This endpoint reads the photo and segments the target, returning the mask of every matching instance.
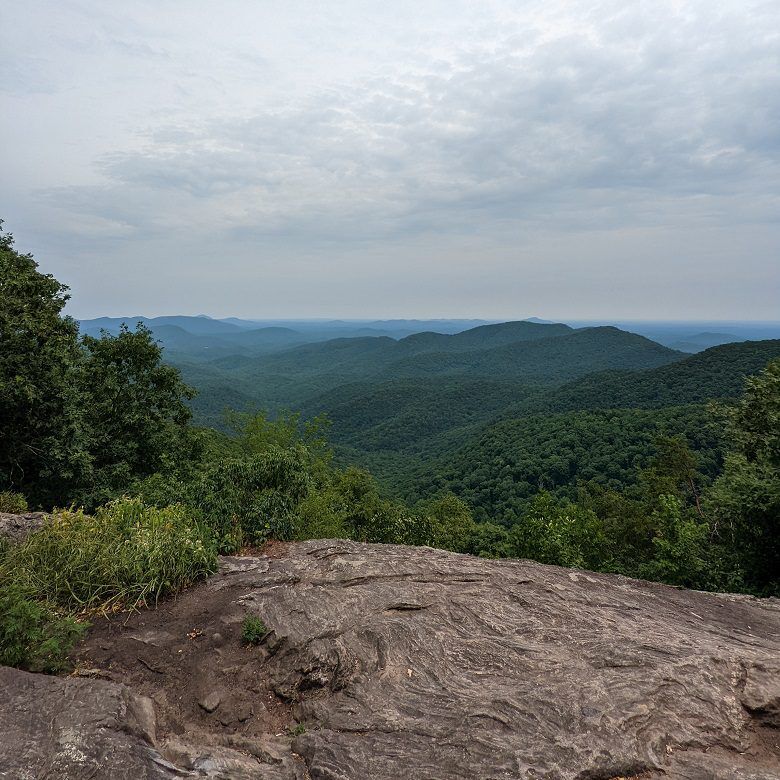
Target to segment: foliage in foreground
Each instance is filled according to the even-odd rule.
[[[54,672],[62,669],[69,651],[77,639],[81,637],[88,627],[87,623],[78,621],[69,616],[60,616],[51,608],[35,599],[30,591],[14,583],[5,583],[0,590],[0,665],[19,667],[33,671]]]
[[[49,517],[42,528],[19,544],[4,547],[0,564],[0,663],[48,671],[60,669],[72,645],[84,630],[83,616],[87,613],[117,607],[132,607],[152,603],[164,594],[176,591],[216,570],[216,553],[209,533],[179,505],[158,509],[145,506],[137,498],[116,500],[89,516],[81,510],[56,512]]]
[[[145,506],[138,498],[118,500],[98,509],[94,515],[88,515],[83,510],[58,512],[49,517],[42,528],[9,551],[4,569],[13,580],[23,584],[40,598],[64,608],[75,610],[105,608],[116,603],[132,606],[156,601],[162,595],[178,590],[216,570],[216,555],[207,532],[193,521],[184,507],[172,506],[160,509]]]

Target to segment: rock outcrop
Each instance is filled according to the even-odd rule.
[[[677,778],[692,780],[778,780],[780,776],[780,602],[701,593],[613,576],[551,567],[525,561],[487,561],[430,549],[318,541],[284,546],[274,557],[226,558],[218,575],[153,610],[99,621],[75,656],[78,674],[104,679],[57,679],[4,670],[1,681],[8,694],[0,704],[0,778],[153,778],[184,777],[340,780],[439,780]],[[259,647],[240,644],[241,623],[248,613],[262,618],[270,630]],[[91,763],[89,773],[75,769],[78,756]],[[56,772],[41,772],[47,760]]]
[[[45,515],[37,512],[20,514],[13,514],[0,512],[0,539],[4,538],[14,542],[20,542],[30,533],[40,528],[43,524]]]

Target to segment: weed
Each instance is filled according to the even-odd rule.
[[[157,600],[163,594],[176,591],[214,571],[216,567],[216,554],[205,531],[191,520],[184,508],[175,506],[158,509],[145,506],[140,500],[124,498],[99,508],[93,516],[77,511],[61,511],[50,516],[41,528],[7,552],[3,565],[6,575],[35,595],[36,600],[47,602],[72,611],[103,610],[120,603],[131,607]]]
[[[66,665],[67,656],[75,641],[83,635],[89,625],[71,618],[59,616],[51,608],[32,599],[29,592],[17,584],[2,582],[0,586],[0,664],[24,668],[34,671],[54,672],[59,671]]]
[[[242,624],[242,630],[241,635],[242,641],[248,644],[259,644],[269,631],[262,619],[256,616],[247,615]]]

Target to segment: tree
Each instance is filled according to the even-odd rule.
[[[703,588],[715,584],[715,575],[712,564],[707,525],[695,519],[693,512],[686,512],[680,499],[674,495],[662,495],[658,497],[658,507],[652,514],[651,520],[657,531],[653,539],[654,558],[639,567],[639,574],[644,577],[674,585],[692,588]]]
[[[178,370],[162,363],[162,350],[149,329],[139,323],[133,332],[124,323],[116,337],[104,331],[99,339],[88,335],[83,338],[84,354],[79,373],[84,405],[83,415],[93,467],[93,478],[80,499],[88,506],[97,505],[126,490],[133,481],[155,473],[174,469],[178,462],[191,460],[196,441],[188,425],[192,413],[185,402],[194,396],[194,391],[183,383]]]
[[[435,523],[436,531],[436,546],[459,552],[467,552],[472,544],[475,527],[471,511],[466,503],[453,494],[447,493],[428,503],[424,508],[425,513],[429,515]]]
[[[747,379],[744,396],[728,415],[728,436],[729,451],[726,456],[723,473],[715,482],[708,498],[713,518],[713,528],[723,542],[724,556],[732,558],[732,568],[738,568],[748,585],[759,593],[780,593],[780,359],[771,362],[761,374]]]
[[[33,506],[50,506],[67,496],[73,485],[86,478],[90,467],[81,425],[80,400],[76,377],[80,355],[77,323],[69,317],[60,316],[68,297],[67,287],[49,274],[41,273],[32,255],[16,252],[11,234],[0,232],[0,428],[0,490],[7,489],[23,493]]]
[[[698,515],[702,516],[700,494],[703,477],[698,470],[698,464],[696,456],[691,450],[684,436],[660,436],[655,441],[656,455],[651,461],[648,468],[641,472],[640,482],[644,484],[646,494],[651,497],[666,495],[676,495],[687,504],[695,504]]]
[[[598,569],[608,556],[608,547],[602,522],[593,511],[567,501],[560,501],[548,493],[541,491],[536,496],[527,509],[509,531],[509,540],[513,547],[514,557],[531,559],[550,564]]]
[[[320,479],[325,477],[333,457],[333,452],[327,440],[330,422],[326,415],[321,414],[309,420],[302,421],[300,412],[281,411],[275,420],[270,420],[266,411],[246,412],[227,410],[226,415],[226,422],[236,436],[234,449],[239,453],[251,456],[259,455],[272,450],[289,450],[303,445],[313,475]]]

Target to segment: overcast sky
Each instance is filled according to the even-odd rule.
[[[776,0],[675,0],[409,1],[121,0],[27,0],[0,5],[0,214],[20,249],[33,252],[43,268],[72,286],[71,314],[81,316],[178,313],[267,317],[398,317],[780,319],[780,2]]]

